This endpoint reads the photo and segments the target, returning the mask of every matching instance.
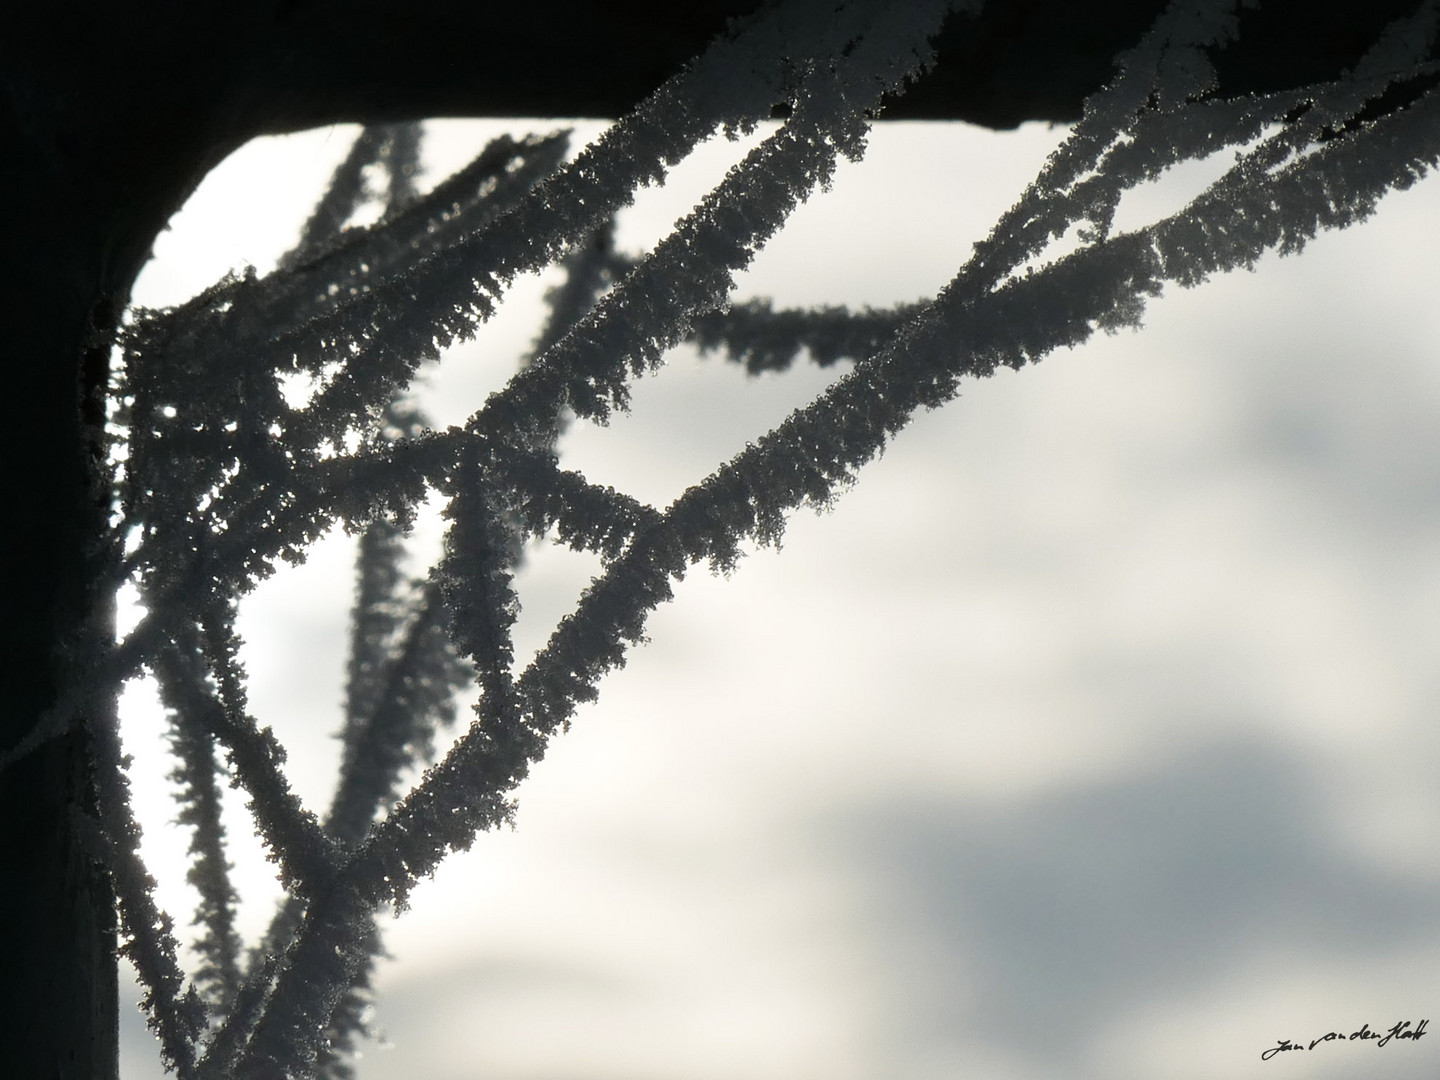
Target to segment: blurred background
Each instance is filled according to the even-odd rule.
[[[1277,1043],[1440,1015],[1440,540],[1439,187],[1433,180],[1387,198],[1372,222],[1150,305],[1145,326],[967,386],[958,401],[917,419],[827,515],[797,514],[780,549],[752,552],[727,580],[696,567],[649,623],[649,636],[521,787],[515,830],[486,835],[415,891],[411,911],[387,922],[374,1023],[384,1037],[364,1046],[361,1080],[949,1080],[1434,1077],[1440,1037],[1384,1046],[1346,1041],[1260,1060]],[[958,124],[881,123],[866,156],[802,209],[742,279],[737,297],[771,296],[776,305],[887,305],[934,295],[1066,133],[1040,124],[1000,133]],[[736,365],[680,347],[606,429],[576,422],[562,440],[563,465],[662,506],[824,388],[844,367],[748,378]],[[309,807],[323,811],[333,788],[355,544],[338,532],[254,592],[241,610],[252,712],[289,747],[288,776]],[[358,129],[339,127],[250,143],[215,171],[159,240],[134,302],[172,304],[247,262],[265,272],[288,246]],[[502,313],[421,380],[421,404],[440,425],[460,422],[515,371],[538,331],[549,274],[518,280]],[[154,691],[137,682],[124,697],[124,739],[161,902],[183,926],[193,910]],[[662,237],[748,146],[716,140],[621,217],[618,246],[637,253]],[[599,564],[541,542],[521,573],[517,656],[534,653]],[[259,934],[280,891],[236,800],[229,818],[245,933]],[[428,123],[426,188],[498,134],[553,130],[555,121]],[[1126,199],[1122,226],[1180,207],[1218,168],[1200,164]],[[132,1009],[121,1035],[124,1080],[161,1076],[155,1042]],[[439,541],[433,513],[417,533],[416,574]],[[574,150],[603,129],[577,122]]]

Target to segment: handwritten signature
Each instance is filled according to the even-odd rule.
[[[1348,1035],[1333,1031],[1313,1039],[1307,1043],[1281,1039],[1277,1045],[1261,1053],[1261,1060],[1268,1060],[1281,1053],[1291,1051],[1313,1050],[1320,1044],[1333,1041],[1366,1041],[1375,1040],[1376,1047],[1383,1047],[1393,1040],[1418,1040],[1425,1035],[1428,1020],[1422,1019],[1412,1028],[1410,1020],[1400,1021],[1383,1034],[1371,1030],[1367,1024]]]

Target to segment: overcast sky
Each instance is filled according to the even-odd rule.
[[[1440,186],[1427,182],[1386,200],[1375,220],[1288,258],[1153,302],[1144,327],[969,386],[957,402],[917,419],[828,515],[796,515],[781,550],[750,554],[727,581],[697,569],[649,624],[649,636],[521,788],[516,831],[486,836],[415,891],[412,911],[389,924],[376,1019],[391,1047],[367,1046],[360,1077],[513,1080],[1144,1080],[1434,1078],[1440,1043],[1333,1043],[1260,1061],[1275,1043],[1440,1016],[1440,368],[1436,354]],[[934,295],[1065,133],[1039,124],[1000,134],[959,125],[892,124],[760,257],[739,292],[796,304],[884,305]],[[735,366],[679,348],[608,429],[574,424],[562,444],[564,464],[662,506],[824,387],[838,369],[748,379]],[[253,712],[290,746],[289,778],[310,806],[323,811],[334,779],[353,547],[340,535],[268,582],[242,608]],[[136,302],[171,303],[246,261],[265,271],[289,241],[356,129],[338,128],[251,144],[219,168],[159,242]],[[511,373],[535,331],[545,278],[519,281],[502,315],[427,378],[423,403],[439,424],[458,423]],[[164,904],[183,922],[192,909],[160,751],[163,721],[141,685],[126,698],[125,735]],[[597,568],[593,561],[541,544],[522,572],[518,655],[533,653]],[[721,141],[622,218],[621,247],[652,244],[742,150]],[[554,124],[444,122],[429,126],[430,183],[500,131],[550,130]],[[277,889],[253,843],[236,849],[247,934],[263,926]],[[124,1078],[158,1076],[154,1048],[136,1017],[125,1017]],[[1191,194],[1201,169],[1124,208],[1131,225]]]

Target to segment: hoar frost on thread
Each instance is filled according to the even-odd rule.
[[[1132,51],[1037,177],[933,300],[882,311],[776,311],[763,302],[731,304],[733,281],[800,203],[831,183],[839,158],[859,158],[871,118],[926,66],[945,3],[801,2],[776,5],[743,22],[567,165],[565,135],[494,140],[471,165],[423,196],[415,186],[418,126],[366,129],[276,273],[235,275],[171,311],[138,315],[129,328],[112,422],[127,451],[117,458],[114,584],[134,579],[148,613],[123,643],[96,651],[70,701],[84,703],[148,667],[156,672],[174,728],[182,812],[193,829],[201,970],[187,987],[169,922],[150,897],[116,737],[95,762],[104,820],[89,824],[115,878],[128,950],[147,985],[147,1008],[169,1061],[186,1077],[348,1076],[380,944],[376,912],[399,907],[446,855],[512,818],[514,789],[643,635],[648,617],[695,563],[731,570],[748,542],[777,544],[796,508],[828,506],[918,410],[950,401],[962,380],[1032,363],[1058,348],[1139,323],[1149,297],[1302,246],[1318,232],[1364,219],[1386,191],[1408,186],[1440,157],[1433,2],[1388,29],[1351,75],[1328,84],[1222,100],[1205,49],[1237,34],[1236,3],[1177,0]],[[784,370],[803,352],[817,363],[854,362],[830,388],[661,510],[560,467],[557,438],[572,415],[599,420],[628,405],[629,386],[684,340],[761,371]],[[249,714],[233,623],[237,598],[339,521],[360,537],[338,790],[323,821],[289,791],[279,742]],[[404,398],[418,366],[476,331],[518,275],[559,261],[565,272],[527,366],[462,426],[434,431]],[[712,134],[751,131],[780,102],[789,115],[645,258],[614,252],[614,214]],[[260,944],[241,962],[216,799],[221,753],[290,892]],[[603,569],[530,664],[517,673],[511,634],[520,603],[513,584],[528,541],[553,531],[567,545],[599,553]],[[1179,163],[1234,150],[1236,164],[1183,210],[1134,231],[1115,231],[1122,195]],[[418,503],[436,491],[448,500],[445,552],[426,580],[406,581],[400,558]],[[479,698],[459,742],[401,798],[402,777],[426,764],[464,689]],[[385,210],[374,226],[347,228],[377,175],[389,177]],[[1375,102],[1398,87],[1411,94],[1403,107],[1373,116]],[[307,400],[285,398],[290,376],[315,380]],[[1079,250],[1051,258],[1052,244],[1075,229]]]

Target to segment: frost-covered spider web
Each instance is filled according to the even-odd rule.
[[[374,518],[378,506],[364,504],[366,464],[389,467],[398,460],[403,468],[413,468],[423,479],[445,473],[443,482],[463,501],[478,498],[483,505],[478,517],[468,523],[461,517],[459,534],[465,542],[452,546],[452,554],[441,563],[441,579],[447,576],[452,619],[460,611],[461,640],[469,632],[472,653],[492,657],[484,693],[490,702],[528,702],[526,709],[555,709],[555,723],[563,722],[574,703],[582,700],[614,654],[614,642],[607,643],[604,634],[591,639],[583,619],[569,642],[549,649],[550,675],[516,683],[503,666],[494,666],[494,658],[503,653],[506,575],[514,571],[512,540],[518,530],[544,534],[550,525],[543,499],[559,491],[559,529],[599,549],[598,554],[606,558],[605,573],[626,584],[617,594],[620,609],[600,612],[622,639],[641,630],[625,613],[625,606],[661,587],[661,578],[653,576],[670,565],[666,560],[675,556],[670,545],[679,541],[682,555],[710,559],[722,568],[730,566],[747,532],[760,540],[775,540],[787,508],[807,499],[824,505],[837,481],[842,484],[851,466],[863,462],[874,452],[876,440],[900,422],[916,404],[938,401],[952,393],[951,379],[961,369],[948,367],[957,342],[963,343],[960,351],[970,350],[981,374],[989,364],[1017,364],[1071,342],[1078,342],[1097,326],[1107,327],[1132,320],[1139,312],[1138,301],[1149,295],[1166,278],[1183,281],[1258,255],[1268,244],[1303,237],[1315,222],[1341,224],[1351,215],[1367,209],[1372,198],[1394,182],[1400,164],[1393,156],[1393,145],[1408,147],[1407,154],[1421,145],[1426,129],[1424,97],[1398,121],[1418,126],[1386,132],[1383,123],[1354,135],[1358,150],[1343,140],[1332,140],[1303,167],[1286,172],[1287,143],[1308,148],[1308,140],[1327,124],[1337,127],[1335,116],[1323,115],[1326,107],[1353,111],[1391,81],[1391,67],[1380,68],[1376,83],[1364,84],[1365,70],[1358,73],[1356,84],[1303,94],[1295,100],[1243,102],[1232,107],[1202,100],[1199,104],[1187,105],[1183,99],[1203,90],[1203,83],[1162,84],[1178,91],[1148,98],[1145,93],[1126,97],[1124,81],[1100,104],[1108,103],[1116,112],[1107,114],[1102,108],[1089,117],[1089,127],[1082,125],[1066,145],[1071,149],[1058,156],[1049,165],[1052,177],[1059,177],[1051,188],[1043,183],[1030,190],[1029,204],[1022,203],[1008,233],[1003,231],[994,247],[985,248],[948,294],[950,306],[917,307],[894,312],[887,326],[835,312],[775,330],[776,321],[773,303],[768,314],[762,307],[733,306],[727,317],[711,316],[699,306],[688,317],[701,343],[709,332],[718,345],[733,345],[737,352],[765,337],[755,338],[755,325],[791,342],[809,332],[865,334],[863,347],[852,344],[837,351],[850,360],[838,382],[827,374],[814,380],[815,389],[828,386],[830,406],[799,420],[776,440],[756,439],[759,449],[743,454],[730,467],[713,474],[708,486],[699,489],[700,494],[684,496],[664,520],[650,517],[652,514],[661,514],[665,503],[655,495],[642,501],[651,505],[648,510],[641,503],[613,497],[594,485],[609,483],[609,479],[596,471],[603,468],[604,450],[598,449],[607,437],[624,438],[618,416],[613,428],[599,432],[585,424],[598,414],[607,394],[619,394],[604,372],[588,365],[608,355],[626,356],[605,334],[636,334],[643,356],[646,339],[646,319],[661,319],[655,308],[671,301],[683,307],[692,301],[655,283],[633,285],[613,305],[631,304],[623,318],[614,314],[608,324],[602,317],[582,326],[525,371],[541,373],[521,375],[519,390],[511,390],[497,404],[487,404],[493,415],[509,417],[494,430],[478,425],[474,431],[456,433],[437,428],[437,435],[412,442],[395,442],[383,433],[369,435],[373,442],[357,443],[347,434],[365,430],[362,423],[350,429],[325,413],[350,408],[346,401],[358,401],[370,394],[369,417],[380,407],[382,399],[373,396],[383,385],[358,388],[345,382],[346,371],[356,370],[355,382],[375,378],[358,360],[336,364],[336,353],[317,354],[313,363],[320,395],[329,395],[315,414],[313,428],[304,430],[304,418],[294,420],[298,432],[283,426],[278,432],[256,420],[269,410],[276,417],[272,424],[291,419],[290,411],[296,410],[286,394],[296,392],[282,380],[267,381],[267,371],[257,363],[251,375],[236,376],[224,391],[231,396],[236,420],[220,422],[217,417],[185,415],[185,409],[206,410],[213,406],[200,402],[174,398],[174,405],[156,396],[151,415],[156,437],[170,440],[162,468],[169,473],[156,473],[155,486],[146,493],[153,494],[166,481],[198,491],[208,482],[215,494],[186,514],[185,520],[164,521],[145,542],[159,546],[163,559],[155,559],[147,587],[152,591],[149,607],[154,627],[154,613],[163,609],[166,597],[197,620],[193,632],[198,636],[187,640],[182,634],[175,644],[174,669],[169,676],[176,687],[190,686],[214,694],[229,720],[224,715],[206,721],[214,738],[240,748],[234,769],[238,773],[255,769],[251,781],[270,792],[259,800],[262,817],[269,815],[270,844],[281,855],[281,864],[304,895],[306,889],[320,890],[309,895],[333,895],[334,864],[345,865],[328,841],[306,825],[273,787],[280,774],[266,764],[267,753],[258,729],[246,729],[232,692],[225,685],[229,663],[226,659],[225,637],[229,634],[225,613],[176,598],[196,588],[196,576],[176,584],[167,581],[165,575],[183,571],[197,576],[202,583],[209,572],[205,564],[186,563],[185,553],[201,549],[192,539],[211,506],[223,505],[227,514],[242,511],[239,521],[282,534],[287,527],[303,540],[310,528],[302,519],[305,508],[296,509],[292,501],[244,503],[239,485],[233,486],[230,504],[223,504],[224,484],[234,478],[225,476],[223,461],[186,446],[185,439],[203,443],[206,425],[217,427],[229,440],[216,436],[221,445],[239,445],[250,455],[240,467],[252,469],[262,483],[280,484],[279,478],[295,475],[294,456],[308,450],[313,455],[318,481],[309,488],[312,497],[335,500],[341,514],[350,514],[361,523]],[[1138,230],[1107,239],[1104,222],[1116,188],[1144,180],[1141,165],[1153,166],[1153,153],[1181,152],[1187,136],[1194,136],[1193,147],[1212,150],[1216,145],[1232,148],[1224,152],[1233,154],[1234,145],[1245,145],[1250,156],[1224,183],[1220,197],[1194,204],[1187,213],[1152,226],[1142,220]],[[470,827],[504,817],[507,786],[502,783],[483,797],[476,793],[484,790],[436,780],[430,789],[436,801],[427,806],[424,798],[410,804],[424,825],[405,834],[408,839],[387,854],[385,846],[372,839],[358,850],[374,852],[374,888],[379,888],[379,882],[388,880],[384,890],[402,898],[410,887],[410,872],[425,873],[439,850],[435,843],[454,832],[446,844],[468,845]],[[906,699],[904,665],[883,686],[868,689],[874,720],[861,755],[872,767],[874,776],[857,775],[842,778],[865,792],[878,805],[873,817],[918,812],[915,806],[900,810],[884,804],[884,797],[896,789],[915,792],[916,777],[906,776],[887,759],[893,743],[902,741],[888,736],[894,713],[904,713]],[[223,350],[232,358],[254,340],[244,338],[245,303],[255,304],[250,312],[273,311],[273,297],[266,296],[264,279],[229,286],[201,307],[202,316],[215,315],[222,330],[209,329],[201,319],[195,332],[200,335],[202,347],[183,344],[169,349],[181,359],[203,357],[211,364],[207,350],[229,345],[225,335],[234,335],[243,344]],[[992,599],[993,611],[982,601],[968,620],[936,609],[934,617],[938,621],[921,641],[954,633],[964,634],[967,651],[950,648],[939,650],[947,658],[958,651],[976,652],[981,657],[1009,656],[1019,664],[1028,653],[1020,627],[1007,627],[999,599]],[[971,878],[991,886],[990,900],[1010,894],[1029,897],[1034,890],[1023,888],[1024,878],[1014,879],[1011,871],[1003,871],[1004,861],[994,861],[978,837],[951,837],[943,827],[911,827],[917,843],[937,845],[941,852],[950,852],[950,862],[972,870]],[[279,1062],[278,1051],[265,1049],[265,1037],[278,1040],[280,1045],[296,1040],[299,1051],[324,1054],[327,1048],[308,1021],[259,1021],[246,1049],[236,1045],[236,1068],[259,1070],[256,1075],[265,1075],[266,1061]],[[287,1006],[283,965],[256,982],[254,972],[247,981],[258,988],[257,995],[273,1004],[265,1006],[267,1016],[283,1015],[286,1006],[308,1016],[306,997],[316,985],[328,981],[341,989],[367,961],[354,960],[342,971],[326,973],[324,969],[291,976],[293,1005]],[[748,620],[744,637],[770,643],[763,650],[773,670],[811,671],[816,651],[803,632],[778,633],[767,627],[768,619]],[[517,725],[503,711],[482,724],[469,744],[460,744],[462,765],[468,753],[472,756],[466,769],[485,771],[502,748],[496,732],[509,732],[521,749],[534,742],[533,719]],[[1082,748],[1074,743],[1074,736],[1039,725],[1033,738],[1046,749],[1027,756],[1066,762],[1102,762],[1113,767],[1127,752],[1090,745]],[[972,921],[986,932],[965,957],[976,972],[986,972],[988,963],[1002,974],[1026,969],[1022,961],[1007,967],[985,953],[996,942],[1005,943],[1004,925],[994,924],[985,895],[961,897],[970,907]],[[1025,562],[1027,544],[1047,551],[1049,514],[1065,520],[1065,493],[1048,486],[1042,504],[1027,511],[1035,528],[1024,536],[1015,536],[1008,545],[1010,558]],[[819,1045],[825,1041],[818,1033],[826,1030],[824,1021],[807,1028],[803,1010],[793,1009],[790,1012],[763,1005],[736,1006],[730,1012],[751,1029],[762,1029],[764,1016],[787,1016],[789,1019],[781,1027],[800,1034],[800,1045]],[[825,681],[806,676],[799,684],[817,693],[817,708],[807,703],[808,694],[784,710],[786,715],[809,712],[816,718],[802,727],[804,738],[798,741],[807,747],[811,742],[823,748],[831,729],[823,722],[836,700],[826,697]],[[885,580],[885,566],[907,561],[904,546],[892,540],[877,544],[871,556],[862,561],[863,576],[857,570],[836,582],[833,596],[851,596],[857,580]],[[583,276],[585,258],[597,252],[612,260],[606,272],[612,281],[644,281],[627,275],[639,273],[631,268],[629,260],[635,255],[616,244],[614,256],[603,246],[581,244],[568,269],[577,280]],[[563,387],[564,400],[568,401],[579,420],[525,408],[513,416],[505,412],[508,403],[528,401],[526,394],[542,395],[552,386]],[[703,229],[692,238],[692,245],[713,255],[724,248],[705,248],[705,244],[722,244],[727,229],[764,227],[746,219],[712,211],[703,219],[719,231],[711,237]],[[820,815],[820,825],[816,825],[831,848],[849,843],[863,848],[867,837],[865,821],[844,822],[842,827]],[[750,815],[752,829],[763,832],[764,804],[751,806],[744,791],[723,794],[712,813]],[[666,721],[684,713],[709,709],[703,688],[676,682]],[[336,918],[333,929],[346,942],[339,951],[368,956],[370,948],[367,942],[354,937],[359,907],[348,918]],[[783,908],[787,901],[806,911],[824,890],[808,889],[804,882],[789,882],[793,890],[780,889],[770,902]],[[173,1029],[166,1035],[178,1057],[182,1057],[187,1013],[182,1007],[166,1020],[163,996],[159,1003],[162,1035],[168,1022]],[[959,1006],[944,1004],[972,992],[955,988],[946,982],[948,975],[931,970],[927,976],[936,986],[932,1006],[940,1011]],[[1200,792],[1191,801],[1205,805],[1203,780],[1225,777],[1237,770],[1223,760],[1215,766],[1213,759],[1196,767]],[[1140,584],[1131,586],[1135,611],[1143,611],[1147,597],[1154,588],[1165,588],[1170,579],[1161,574],[1148,588],[1140,572]],[[576,460],[584,456],[584,440],[592,439],[591,462],[584,477],[589,488],[565,473]],[[216,1019],[240,1014],[223,990],[211,989]],[[777,755],[781,773],[804,768],[805,755],[792,748]],[[702,1046],[730,1046],[723,1031],[696,1031],[692,1041]],[[672,455],[677,436],[693,425],[679,424],[674,432],[649,452],[662,458]],[[703,417],[717,401],[704,388],[696,391],[688,404]],[[749,751],[762,753],[768,742],[786,738],[776,733],[774,722],[763,725],[768,738],[740,743]],[[658,280],[669,283],[681,270],[697,270],[691,255],[685,252],[675,255],[681,270],[667,270]],[[891,856],[910,868],[911,876],[924,879],[925,859],[909,859],[904,850]],[[527,162],[544,154],[543,143],[532,144],[519,153],[507,149],[506,164],[518,156]],[[1086,173],[1086,132],[1098,132],[1095,143],[1091,149],[1094,161],[1102,163],[1098,173]],[[1130,125],[1130,135],[1116,143],[1113,136],[1125,124],[1126,107],[1139,107],[1139,117]],[[728,1071],[766,1071],[762,1062],[747,1063],[743,1056],[724,1065]],[[1015,712],[993,709],[995,732],[1002,733],[1007,722],[1015,723]],[[211,521],[225,521],[219,545],[235,535],[234,519],[211,513]],[[1047,215],[1053,214],[1063,228],[1061,246],[1052,245]],[[774,180],[774,174],[783,175],[784,160],[763,162],[772,175],[759,175],[756,184]],[[221,469],[215,476],[186,475],[184,469],[175,469],[175,461],[188,462],[187,468]],[[926,789],[918,801],[934,800],[941,786],[938,778],[920,782]],[[1088,221],[1092,231],[1088,237],[1069,236],[1069,247],[1064,246],[1070,226]],[[286,961],[290,971],[304,971],[303,943]],[[315,330],[310,316],[290,316],[298,334]],[[1078,774],[1052,764],[1052,772],[1036,768],[1037,775],[1064,775],[1073,786]],[[708,583],[690,584],[703,576],[691,574],[684,586],[696,595],[708,595]],[[834,961],[820,956],[810,961],[812,981]],[[385,346],[394,354],[379,360],[405,367],[404,348]],[[1049,627],[1055,636],[1062,630],[1074,631],[1073,641],[1085,642],[1084,628],[1062,624],[1060,627]],[[370,342],[363,333],[356,336],[355,355],[375,362],[376,357],[363,355]],[[406,430],[403,416],[389,425],[395,435],[419,435],[419,429]],[[901,327],[903,349],[885,347],[881,342]],[[764,367],[771,353],[751,347],[752,366]],[[1197,521],[1205,521],[1203,499],[1198,507],[1178,508],[1182,523],[1187,512],[1197,515]],[[1137,78],[1147,78],[1144,52],[1131,62]],[[480,590],[487,600],[466,599],[466,590],[477,583],[491,582]],[[210,1050],[210,1068],[226,1068],[224,1052]],[[1332,169],[1333,179],[1326,180],[1318,196],[1312,179]],[[730,1000],[739,1001],[744,978],[733,979]],[[1144,784],[1137,781],[1129,798],[1143,804]],[[1079,159],[1080,171],[1074,177],[1066,177],[1068,153],[1072,162]],[[142,453],[132,458],[135,475],[141,475],[146,462]],[[1240,769],[1240,788],[1258,790],[1264,785],[1250,782]],[[331,931],[316,931],[314,940],[328,950],[332,945],[324,935]],[[904,626],[914,615],[897,613],[888,622]],[[775,138],[782,132],[752,133],[752,142]],[[917,659],[927,655],[919,645],[907,649],[906,656]],[[846,1006],[860,1015],[869,1002],[859,999]],[[903,517],[903,507],[889,507],[880,517]],[[185,665],[203,662],[210,666],[211,677]],[[981,504],[993,508],[1004,504],[993,493],[988,503],[979,494]],[[1043,1059],[1046,1042],[1042,1039],[1032,1047],[1032,1053]],[[296,257],[295,266],[304,267],[307,259],[325,258],[307,253]],[[153,350],[144,356],[164,355],[163,349],[157,354],[152,338],[138,347]],[[975,782],[982,789],[989,770],[979,767]],[[748,189],[737,181],[734,197],[743,202]],[[1022,831],[1012,844],[1024,849],[1030,835]],[[488,553],[478,563],[460,565],[476,552]],[[817,339],[811,355],[824,355],[827,345]],[[404,499],[380,510],[382,514],[403,509]],[[854,647],[838,640],[822,653]],[[849,913],[828,911],[825,918],[843,921]],[[1033,432],[1032,443],[1045,444],[1046,432]],[[132,930],[142,951],[147,947],[143,933]],[[637,556],[641,538],[655,546]],[[222,986],[225,976],[208,974],[213,986]],[[360,877],[365,864],[352,862],[350,870]],[[1034,246],[1023,238],[1028,227],[1037,237]],[[382,820],[394,822],[408,819],[390,812]],[[208,706],[197,700],[191,707],[202,715]],[[563,655],[558,649],[572,649],[562,664],[552,658]],[[196,377],[192,370],[177,366],[178,373],[190,378]],[[547,462],[548,446],[558,451],[558,459]],[[1367,151],[1360,135],[1370,135],[1375,139]],[[404,873],[395,872],[397,858],[408,865]],[[675,965],[688,971],[695,956]],[[885,635],[867,639],[872,651]],[[1064,1031],[1058,1009],[1052,1025]],[[1224,714],[1231,705],[1223,700],[1215,708]],[[590,611],[603,609],[602,601],[590,601]],[[606,770],[598,769],[601,779],[589,781],[602,787]],[[1333,696],[1320,695],[1322,703],[1333,707]],[[650,1061],[649,1067],[661,1070],[664,1059]],[[772,195],[755,195],[761,208]],[[418,498],[421,488],[411,488],[406,498]],[[952,1055],[982,1053],[973,1049],[949,1052]],[[986,1017],[985,1006],[974,1006],[975,1015]],[[1134,375],[1126,385],[1133,391],[1135,381],[1146,376]],[[710,263],[701,263],[698,268],[702,280]],[[944,887],[930,891],[954,899]],[[1017,394],[1023,394],[1023,379],[1014,382]],[[238,541],[232,550],[244,555],[245,547]],[[1229,721],[1237,731],[1247,726],[1241,721]],[[942,500],[933,493],[923,499],[924,503]],[[665,377],[638,386],[660,386]],[[329,472],[342,477],[345,483],[326,478]],[[1185,778],[1190,765],[1175,766]],[[161,324],[166,332],[184,323]],[[473,460],[463,454],[479,451],[481,458]],[[537,565],[542,557],[536,551],[529,557]],[[385,648],[394,648],[401,639],[397,635]],[[1390,149],[1392,156],[1381,154],[1376,145]],[[1068,259],[1055,259],[1067,251],[1075,250]],[[464,828],[451,824],[452,819],[463,819]],[[652,808],[657,817],[665,814],[663,807]],[[223,316],[239,311],[227,325]],[[472,605],[468,621],[464,617],[467,602]],[[1116,618],[1124,625],[1123,604]],[[1042,588],[1044,575],[1030,587]],[[512,646],[523,667],[526,659]],[[665,491],[664,483],[657,480],[657,492]],[[688,846],[678,838],[672,842],[681,848]],[[446,405],[438,399],[430,411]],[[595,1031],[610,1025],[596,1021]],[[151,970],[152,981],[165,982]],[[711,370],[719,367],[718,359],[710,361]],[[244,988],[235,982],[231,995]],[[396,136],[389,136],[392,155]],[[923,889],[917,889],[915,896],[928,896]],[[254,431],[244,431],[244,425],[251,422]],[[1086,774],[1083,765],[1077,770],[1082,779]],[[1178,740],[1164,736],[1162,742],[1172,743]],[[1176,409],[1176,415],[1187,415],[1184,408]],[[1273,163],[1265,159],[1267,154],[1276,155]],[[1036,607],[1044,606],[1044,599],[1036,599]],[[444,685],[446,675],[432,685]],[[1192,700],[1177,692],[1177,700]],[[234,423],[234,430],[225,431],[227,423]],[[1109,156],[1102,156],[1108,147],[1114,147]],[[673,409],[659,410],[673,417]],[[931,663],[947,662],[932,656]],[[247,299],[247,289],[258,290]],[[623,998],[623,989],[611,988]],[[272,990],[266,980],[275,978]],[[222,1035],[233,1029],[218,1028]],[[169,631],[172,636],[180,633],[178,628]],[[517,1063],[508,1067],[524,1071]],[[506,177],[520,170],[504,171]],[[862,963],[864,958],[852,959],[852,963]],[[1194,576],[1203,583],[1204,573]],[[548,655],[542,650],[541,665]],[[1287,595],[1283,581],[1280,594]],[[477,1053],[484,1054],[483,1045],[477,1048]],[[1309,100],[1308,107],[1302,108],[1302,101]],[[898,1032],[905,1024],[893,1025]],[[164,421],[175,421],[168,429]],[[1303,445],[1303,431],[1297,437]],[[1128,821],[1133,815],[1120,814]],[[1027,263],[1035,272],[1027,273]],[[1043,651],[1044,640],[1036,648]],[[384,797],[379,798],[376,805],[384,803]],[[414,346],[421,354],[423,345]],[[1078,478],[1071,476],[1068,479],[1073,483]]]

